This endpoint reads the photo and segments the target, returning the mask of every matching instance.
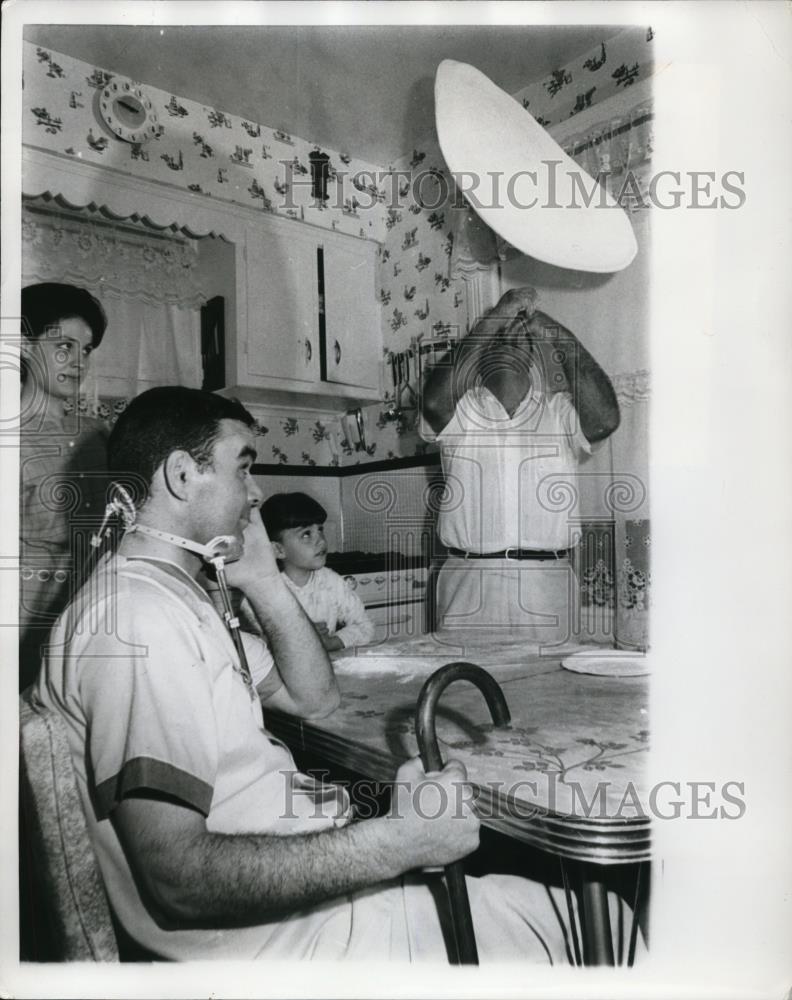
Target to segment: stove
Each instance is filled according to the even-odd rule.
[[[328,555],[327,566],[342,575],[367,608],[394,604],[423,602],[426,591],[428,571],[424,561],[419,557],[413,557],[393,552],[381,553],[345,552]]]
[[[375,553],[347,552],[328,555],[327,565],[342,576],[361,600],[375,624],[377,640],[421,634],[427,630],[427,611],[426,602],[428,569],[423,559],[395,553]]]

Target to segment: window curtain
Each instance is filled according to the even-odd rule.
[[[650,389],[648,370],[639,370],[615,377],[614,384],[621,412],[621,424],[610,440],[612,491],[611,505],[614,524],[614,578],[612,582],[612,602],[614,609],[614,629],[616,644],[625,649],[643,650],[649,646],[649,611],[651,592],[651,526],[649,516],[649,411]]]
[[[609,118],[584,131],[567,136],[561,143],[562,149],[591,176],[600,180],[627,211],[636,212],[648,206],[646,192],[650,176],[651,158],[654,149],[652,101],[643,101],[629,111]]]
[[[28,208],[23,213],[22,236],[22,271],[24,284],[47,281],[67,282],[85,287],[100,299],[108,317],[108,326],[100,349],[95,354],[83,390],[88,411],[105,416],[99,397],[129,398],[152,386],[171,384],[199,387],[202,379],[200,355],[200,307],[206,300],[199,283],[198,254],[194,241],[180,238],[163,238],[94,220],[55,214],[41,214]]]

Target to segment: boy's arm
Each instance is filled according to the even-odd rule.
[[[366,612],[363,604],[359,597],[349,588],[343,578],[334,573],[338,607],[338,620],[344,622],[344,626],[337,631],[335,636],[340,639],[344,648],[371,643],[374,636],[374,625]]]

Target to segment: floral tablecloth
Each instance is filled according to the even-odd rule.
[[[646,768],[649,746],[647,677],[593,676],[570,672],[561,666],[562,651],[554,656],[543,655],[519,642],[469,644],[451,654],[438,652],[434,636],[390,645],[356,658],[342,657],[336,667],[343,698],[341,706],[328,718],[307,723],[280,715],[273,720],[275,734],[371,778],[390,781],[401,761],[418,753],[414,722],[415,707],[423,682],[442,663],[463,659],[485,667],[500,684],[512,715],[508,728],[494,728],[483,695],[468,682],[456,681],[441,696],[435,722],[443,759],[453,756],[463,762],[478,790],[477,806],[484,822],[564,855],[616,861],[641,860],[648,856],[649,832]]]

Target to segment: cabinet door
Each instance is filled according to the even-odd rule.
[[[297,230],[282,232],[264,227],[248,232],[246,262],[247,286],[247,337],[245,367],[248,384],[272,384],[273,379],[295,382],[316,382],[320,376],[318,329],[319,306],[318,295],[317,241]]]
[[[330,239],[324,241],[324,262],[326,373],[326,381],[378,390],[382,343],[379,306],[376,296],[376,249],[372,244],[363,242],[342,245]]]

